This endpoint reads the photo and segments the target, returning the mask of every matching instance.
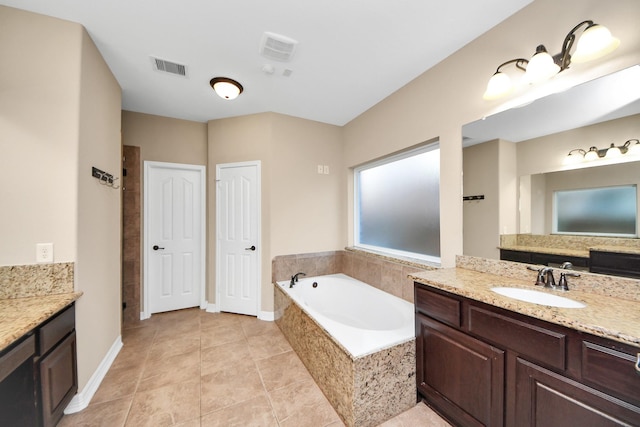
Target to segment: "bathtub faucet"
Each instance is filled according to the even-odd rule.
[[[306,276],[306,274],[302,272],[299,272],[297,273],[291,277],[290,286],[290,288],[292,288],[298,280],[300,275],[305,276]]]

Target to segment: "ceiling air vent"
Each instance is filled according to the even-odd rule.
[[[155,69],[159,71],[181,76],[186,76],[186,66],[184,65],[165,60],[153,57],[152,58]]]
[[[290,61],[292,58],[298,42],[285,36],[269,32],[264,32],[260,46],[260,54],[269,59],[284,62]]]

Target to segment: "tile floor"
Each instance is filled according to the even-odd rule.
[[[88,407],[81,412],[64,416],[58,427],[79,426],[129,427],[154,426],[207,427],[211,426],[302,427],[336,427],[344,425],[274,322],[259,321],[254,317],[221,313],[207,313],[198,309],[188,309],[156,315],[123,332],[123,347]],[[386,427],[450,426],[423,404],[418,405],[381,425]]]

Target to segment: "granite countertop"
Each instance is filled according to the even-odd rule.
[[[566,292],[549,290],[536,286],[532,282],[460,268],[444,269],[417,273],[409,277],[417,282],[461,296],[570,328],[635,346],[640,348],[640,302],[573,290]],[[520,301],[502,296],[489,289],[498,286],[506,286],[543,291],[570,298],[586,304],[585,308],[576,309],[551,307]]]
[[[498,249],[519,251],[528,252],[533,252],[547,254],[569,256],[576,257],[589,258],[590,255],[589,250],[581,250],[561,248],[551,247],[523,246],[511,245],[504,246],[499,246]]]
[[[0,351],[4,350],[14,342],[67,306],[78,299],[82,295],[82,291],[52,295],[22,298],[0,299]]]

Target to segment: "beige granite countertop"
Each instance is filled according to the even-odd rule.
[[[83,292],[73,292],[53,295],[22,298],[0,299],[0,351],[4,350],[14,342],[64,308],[79,298]]]
[[[525,246],[510,245],[506,246],[499,246],[498,249],[540,253],[547,254],[560,255],[576,257],[589,258],[590,255],[589,250],[581,250],[561,248],[549,247]]]
[[[462,268],[448,268],[439,270],[421,272],[410,276],[413,280],[435,288],[512,311],[584,332],[640,347],[640,302],[617,298],[576,290],[565,292],[548,290],[535,286],[531,282]],[[586,304],[585,308],[577,309],[550,307],[520,301],[502,296],[489,289],[498,286],[506,286],[537,290],[567,297]]]

